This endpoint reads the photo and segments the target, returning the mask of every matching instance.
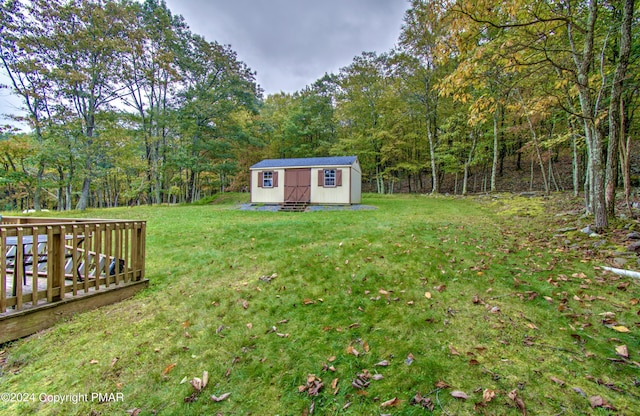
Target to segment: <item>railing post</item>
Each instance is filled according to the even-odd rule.
[[[93,261],[95,265],[94,279],[93,284],[96,291],[98,291],[100,287],[100,278],[102,271],[100,256],[102,252],[103,230],[104,225],[106,230],[106,224],[97,224],[96,226],[94,242],[94,256]]]
[[[48,268],[50,268],[53,279],[52,284],[52,288],[54,292],[52,300],[55,301],[63,300],[65,293],[65,275],[64,271],[65,239],[65,226],[59,226],[56,231],[52,226],[48,226]]]
[[[113,254],[112,247],[113,243],[112,239],[113,229],[112,224],[108,223],[105,225],[104,248],[104,253],[105,279],[105,288],[109,288],[111,281],[110,270],[110,266],[111,258],[113,257],[112,252]]]
[[[7,259],[6,256],[7,249],[6,240],[6,231],[3,227],[0,231],[0,240],[1,238],[0,246],[1,250],[0,255],[0,276],[2,280],[0,287],[0,313],[6,312],[6,281],[7,277],[6,264]]]
[[[40,250],[39,231],[39,227],[35,226],[31,229],[32,233],[32,245],[31,249],[32,267],[32,294],[32,305],[36,306],[38,302],[38,284],[39,260]]]
[[[134,280],[139,281],[143,279],[144,275],[144,267],[145,245],[145,222],[136,224],[132,245],[133,257],[133,262]]]
[[[24,263],[24,254],[23,233],[24,231],[22,227],[17,227],[17,235],[16,254],[14,267],[13,284],[13,294],[15,297],[16,303],[15,310],[22,310],[22,304],[24,269],[23,265]]]

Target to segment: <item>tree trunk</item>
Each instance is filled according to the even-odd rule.
[[[467,195],[468,182],[469,170],[471,163],[473,159],[473,156],[477,142],[477,138],[473,131],[470,134],[472,141],[472,145],[467,158],[464,165],[464,171],[463,186],[462,195]]]
[[[570,121],[569,126],[571,130],[572,161],[572,173],[573,193],[574,197],[577,197],[579,193],[579,160],[578,156],[577,135],[575,132],[575,127],[573,121]]]
[[[44,172],[44,164],[39,162],[39,167],[36,176],[36,185],[34,191],[34,210],[39,211],[42,209],[41,204],[42,187],[42,183]]]
[[[587,211],[592,210],[594,215],[595,231],[601,231],[608,227],[608,219],[606,211],[604,179],[603,147],[602,134],[597,124],[597,117],[599,113],[599,102],[592,100],[592,92],[589,83],[589,72],[594,56],[594,47],[595,25],[597,17],[597,0],[588,0],[588,16],[587,25],[583,28],[584,36],[583,50],[578,53],[573,36],[573,26],[571,21],[568,22],[568,33],[571,44],[574,62],[576,66],[577,84],[582,115],[584,124],[588,150],[587,183],[587,190],[589,194],[586,199],[587,203]]]
[[[610,217],[615,217],[615,196],[618,179],[618,149],[621,138],[621,119],[620,114],[623,83],[627,70],[631,48],[631,30],[634,7],[634,0],[625,0],[624,4],[620,38],[620,46],[618,64],[615,71],[612,85],[609,110],[609,137],[607,153],[606,178],[606,190],[605,194],[606,208],[607,215]]]
[[[598,128],[594,126],[594,143],[592,148],[593,154],[592,153],[593,190],[592,203],[594,211],[594,227],[597,232],[602,231],[608,227],[608,218],[606,209],[605,194],[605,167],[603,159],[603,152],[604,148],[602,134]]]
[[[623,178],[625,202],[630,216],[633,216],[632,208],[630,203],[631,185],[630,158],[631,140],[631,136],[626,134],[629,120],[628,119],[624,104],[626,100],[622,99],[621,102],[621,138],[626,137],[626,141],[621,140],[619,148],[621,170]]]
[[[493,145],[493,158],[491,174],[490,188],[491,192],[496,192],[496,179],[498,163],[499,156],[498,151],[498,110],[496,109],[493,115],[493,128],[494,132]]]
[[[90,193],[90,186],[91,182],[89,178],[85,177],[81,191],[80,197],[77,204],[76,205],[76,210],[81,210],[81,211],[85,210],[88,206],[88,204]]]
[[[434,135],[432,130],[431,123],[428,123],[427,130],[429,143],[432,174],[432,189],[431,193],[435,194],[439,193],[439,184],[438,180],[436,160],[434,139]]]

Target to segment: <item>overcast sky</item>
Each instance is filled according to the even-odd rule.
[[[298,91],[328,73],[337,73],[341,67],[349,66],[355,56],[365,51],[387,52],[397,43],[405,11],[408,7],[408,0],[165,0],[173,14],[182,15],[192,31],[208,40],[230,45],[241,60],[257,73],[257,81],[267,95],[283,91],[290,93]],[[6,90],[0,90],[0,119],[4,113],[16,113],[21,103]],[[6,78],[1,76],[0,83],[7,83]]]
[[[408,6],[407,0],[166,0],[169,8],[173,13],[183,15],[192,32],[202,35],[208,40],[230,45],[241,60],[257,73],[257,80],[264,90],[266,95],[281,92],[295,92],[314,82],[326,73],[337,73],[340,68],[349,65],[354,57],[365,51],[387,52],[397,43],[404,13]]]

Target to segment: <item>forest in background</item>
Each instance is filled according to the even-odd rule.
[[[640,176],[637,155],[639,71],[638,15],[635,1],[573,0],[455,1],[409,0],[396,49],[379,52],[364,52],[337,73],[327,74],[298,92],[264,96],[253,72],[230,47],[191,32],[183,17],[173,14],[162,0],[136,2],[129,0],[0,0],[0,50],[3,70],[10,78],[9,88],[22,99],[25,115],[18,118],[31,128],[27,134],[5,126],[0,129],[0,209],[79,209],[124,205],[193,202],[220,192],[245,190],[249,184],[249,166],[263,159],[339,155],[357,155],[363,170],[364,189],[380,193],[407,192],[466,194],[476,192],[536,190],[547,193],[565,189],[584,196],[586,211],[594,215],[595,229],[604,229],[615,212],[617,191],[622,189],[627,205]],[[520,180],[499,181],[506,171]]]

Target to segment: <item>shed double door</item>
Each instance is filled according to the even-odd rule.
[[[311,169],[287,169],[285,172],[285,202],[301,202],[306,203],[310,202],[311,174]]]

